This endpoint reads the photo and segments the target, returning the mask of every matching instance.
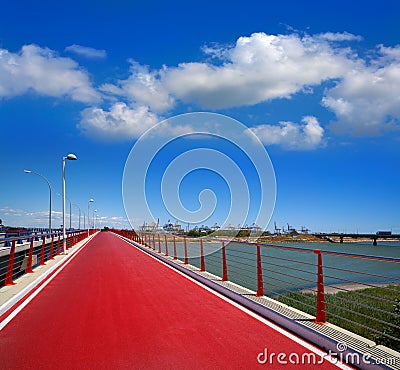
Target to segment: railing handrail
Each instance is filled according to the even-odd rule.
[[[262,247],[280,249],[290,251],[295,251],[305,253],[314,253],[315,249],[320,249],[318,248],[307,248],[295,246],[286,246],[268,243],[264,243],[255,241],[245,241],[228,239],[220,238],[198,237],[192,237],[186,236],[186,240],[193,240],[193,241],[201,239],[204,241],[219,242],[251,245],[255,247],[257,244]],[[380,261],[383,262],[400,263],[400,258],[394,257],[390,257],[374,255],[351,253],[345,252],[341,252],[325,250],[321,250],[321,254],[326,255],[339,256],[353,258],[357,258]],[[179,238],[183,238],[184,236],[179,235],[167,234]],[[152,234],[154,233],[148,232],[145,234]]]

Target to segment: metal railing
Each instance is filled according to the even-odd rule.
[[[26,241],[29,241],[31,236],[34,236],[36,241],[42,238],[43,235],[46,235],[46,237],[50,237],[49,230],[44,228],[36,228],[32,229],[6,230],[0,234],[0,248],[9,247],[11,246],[11,241],[13,238],[17,239],[17,244],[22,244]],[[62,232],[62,229],[53,229],[52,232],[54,234]],[[76,232],[80,230],[72,230]],[[73,232],[70,229],[69,232]]]
[[[21,235],[14,237],[7,237],[4,244],[10,246],[1,248],[0,253],[0,286],[9,286],[15,284],[14,280],[26,273],[33,273],[35,268],[42,265],[45,265],[47,261],[55,259],[53,258],[62,253],[62,241],[63,237],[61,231],[49,234],[43,233],[39,234]],[[84,239],[88,236],[87,230],[82,231],[68,231],[66,238],[66,247],[67,251],[80,241]],[[97,230],[90,230],[90,234],[94,233]]]
[[[155,252],[197,267],[202,271],[206,271],[221,277],[222,281],[231,281],[254,291],[257,296],[266,296],[301,310],[314,316],[314,322],[321,324],[330,322],[394,349],[400,350],[400,258],[394,258],[360,254],[336,252],[316,249],[232,241],[205,238],[191,238],[166,234],[138,233],[131,231],[113,231],[123,236],[149,248]]]

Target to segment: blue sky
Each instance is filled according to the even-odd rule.
[[[0,217],[6,224],[26,226],[47,226],[48,187],[38,176],[23,174],[24,168],[46,175],[54,188],[54,225],[60,224],[61,201],[56,194],[61,192],[61,157],[73,151],[79,160],[67,163],[67,196],[85,212],[88,199],[93,198],[101,224],[118,227],[127,227],[122,194],[122,178],[127,157],[138,138],[159,121],[184,113],[202,111],[219,113],[240,121],[254,132],[265,146],[275,170],[276,184],[276,204],[269,230],[275,221],[281,226],[287,223],[299,228],[305,226],[315,231],[345,231],[374,232],[382,229],[400,232],[400,174],[398,169],[400,162],[400,4],[396,1],[325,1],[235,2],[229,1],[193,3],[178,1],[23,1],[17,0],[1,4],[0,41],[0,118],[2,166],[0,188]],[[203,175],[198,174],[182,186],[182,198],[189,209],[196,208]],[[217,178],[215,187],[221,204],[227,204],[225,184]],[[206,221],[210,225],[223,222],[217,212]],[[77,207],[73,206],[73,223],[77,226]],[[169,217],[160,211],[161,223]]]

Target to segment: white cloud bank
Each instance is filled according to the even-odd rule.
[[[342,77],[356,62],[348,54],[347,49],[335,49],[321,37],[300,37],[296,35],[267,35],[263,33],[256,33],[248,37],[240,37],[233,48],[211,48],[205,49],[212,56],[223,56],[222,65],[215,65],[204,63],[182,63],[178,67],[166,68],[160,71],[161,81],[176,97],[187,103],[195,103],[205,109],[217,109],[255,104],[277,98],[288,98],[292,95],[312,85],[318,85],[327,80]]]
[[[328,126],[332,131],[356,135],[374,135],[385,130],[399,128],[400,110],[399,98],[400,94],[400,46],[389,48],[379,46],[378,53],[371,53],[368,59],[362,59],[349,47],[347,43],[361,41],[361,37],[347,32],[341,33],[328,32],[314,36],[293,34],[289,35],[268,35],[264,33],[255,33],[248,37],[240,37],[233,46],[208,46],[203,49],[210,61],[185,63],[152,71],[147,67],[131,61],[130,76],[125,80],[120,80],[115,84],[108,84],[101,87],[103,92],[124,100],[131,105],[143,105],[149,107],[149,112],[165,113],[174,108],[178,102],[215,110],[233,107],[248,106],[275,99],[289,98],[298,93],[311,93],[314,86],[319,86],[326,81],[330,81],[334,86],[326,89],[320,103],[336,115],[336,120]],[[263,136],[264,143],[278,144],[288,149],[309,149],[319,147],[323,144],[326,132],[315,117],[318,127],[304,121],[301,125],[290,122],[281,122],[278,126],[262,125],[253,131]]]
[[[16,209],[6,206],[4,207],[0,207],[0,217],[5,225],[15,227],[41,227],[45,228],[48,227],[48,211],[36,211],[34,212],[22,209]],[[96,227],[103,227],[105,226],[117,228],[125,228],[129,225],[126,217],[118,216],[100,216],[96,218]],[[52,210],[52,224],[54,229],[60,228],[62,221],[62,212]],[[79,214],[72,213],[72,227],[78,229],[79,225]],[[83,217],[81,217],[81,228],[83,228]],[[67,220],[69,217],[69,213],[67,213]]]
[[[74,45],[67,46],[65,49],[66,52],[74,53],[74,54],[90,59],[103,59],[107,57],[107,54],[105,50],[101,50],[90,47],[89,47],[73,44]]]
[[[393,48],[386,48],[380,45],[378,58],[372,61],[371,65],[366,65],[347,71],[342,80],[333,88],[327,91],[322,101],[323,105],[334,112],[338,119],[329,126],[334,131],[358,136],[381,134],[389,130],[400,130],[400,46]]]
[[[173,97],[159,77],[159,72],[155,71],[149,71],[148,66],[143,66],[136,62],[131,60],[130,75],[128,79],[118,81],[118,85],[106,84],[100,87],[101,91],[120,97],[127,99],[130,103],[149,106],[151,110],[158,112],[164,112],[174,107],[175,102]]]
[[[295,94],[303,93],[310,94],[316,86],[327,86],[320,101],[322,106],[336,114],[336,118],[328,127],[328,122],[321,123],[309,112],[305,111],[302,123],[282,122],[275,126],[261,125],[253,129],[265,143],[280,145],[288,149],[311,149],[323,146],[326,126],[334,133],[338,132],[356,135],[376,135],[385,131],[399,129],[400,113],[400,45],[390,48],[380,45],[375,51],[369,51],[363,59],[352,50],[349,44],[363,39],[359,36],[348,33],[335,33],[329,32],[312,36],[294,33],[287,35],[269,35],[262,32],[239,38],[234,45],[226,46],[215,45],[203,47],[207,61],[182,63],[177,66],[164,66],[158,71],[130,60],[129,78],[102,85],[96,89],[92,87],[87,73],[72,59],[59,57],[54,51],[33,45],[24,46],[19,53],[12,53],[0,48],[0,97],[11,97],[31,91],[44,95],[57,97],[66,96],[89,105],[83,112],[78,127],[90,136],[124,140],[135,138],[160,120],[160,115],[169,115],[180,103],[215,110],[233,107],[249,106],[276,99],[289,99]],[[83,55],[102,57],[102,51],[77,45],[71,45],[65,50]],[[99,104],[102,100],[113,104],[109,110]]]
[[[324,130],[319,123],[316,117],[310,116],[304,116],[301,125],[291,122],[280,122],[279,126],[263,124],[251,129],[261,141],[264,145],[280,145],[284,148],[290,150],[312,150],[324,145]]]
[[[60,57],[54,52],[49,49],[40,47],[35,45],[24,45],[19,53],[12,53],[4,49],[0,49],[0,98],[14,97],[32,91],[42,95],[54,97],[61,97],[65,96],[77,101],[87,103],[91,103],[100,101],[100,95],[91,85],[88,74],[72,59]]]
[[[98,107],[93,107],[85,109],[82,113],[82,118],[78,127],[86,134],[90,136],[108,140],[112,139],[123,140],[129,140],[133,138],[137,138],[147,130],[159,122],[160,118],[155,114],[151,112],[147,106],[138,106],[134,108],[127,106],[124,102],[119,102],[112,105],[108,112]]]
[[[178,101],[188,104],[195,104],[204,109],[219,109],[250,105],[278,98],[289,98],[294,94],[306,90],[311,86],[318,85],[327,80],[340,78],[350,69],[360,63],[349,54],[348,49],[333,48],[329,41],[354,41],[360,38],[349,33],[339,34],[329,34],[301,37],[297,34],[289,35],[267,35],[263,33],[256,33],[248,37],[240,37],[234,46],[228,47],[212,46],[203,49],[208,56],[218,60],[214,63],[183,63],[175,67],[164,66],[161,70],[152,70],[131,60],[130,75],[127,79],[118,81],[114,84],[106,84],[100,87],[102,92],[125,102],[118,105],[128,112],[136,112],[138,106],[142,108],[143,116],[143,132],[158,114],[167,112],[175,107]],[[138,129],[139,121],[125,114],[114,114],[112,109],[107,113],[98,107],[84,112],[80,126],[88,132],[94,129],[103,136],[109,131],[112,137],[127,138],[142,131]],[[321,137],[306,134],[311,125],[301,126],[287,122],[275,127],[275,137],[282,137],[274,142],[288,148],[301,148],[290,142],[295,136],[303,139],[299,141],[303,149],[317,147],[321,144],[324,131],[318,122]],[[255,132],[265,134],[267,125]],[[274,128],[270,126],[269,133]]]

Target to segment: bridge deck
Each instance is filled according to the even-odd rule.
[[[100,368],[140,368],[144,369],[159,368],[181,369],[210,368],[248,369],[258,367],[257,355],[267,349],[269,355],[273,352],[291,354],[316,353],[318,360],[322,352],[298,339],[289,338],[285,333],[274,330],[265,320],[250,314],[163,264],[111,233],[100,233],[94,237],[58,275],[0,331],[0,369],[52,368],[57,369]],[[332,368],[337,367],[326,360],[317,368]],[[273,356],[273,364],[266,365],[274,368],[280,367],[277,358]],[[282,368],[291,368],[289,364]],[[303,368],[312,368],[309,364]]]

